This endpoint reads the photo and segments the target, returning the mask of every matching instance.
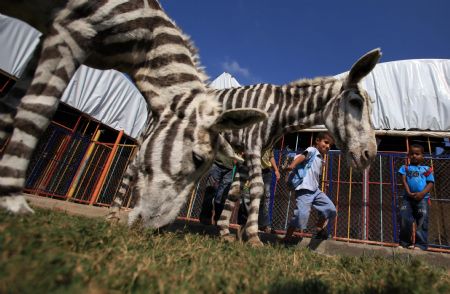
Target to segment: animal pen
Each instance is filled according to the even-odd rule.
[[[411,140],[429,145],[426,149],[443,145],[444,140],[425,137],[387,137],[382,137],[381,142],[386,141],[385,148],[389,148],[389,142],[396,142],[403,141],[403,146],[396,145],[395,151],[379,151],[375,160],[367,170],[361,172],[350,168],[345,161],[339,150],[333,150],[326,156],[322,174],[322,190],[332,199],[337,209],[337,217],[328,224],[328,231],[333,239],[351,242],[392,246],[398,246],[399,230],[399,197],[404,193],[398,173],[400,166],[406,163],[406,151],[408,144]],[[429,234],[430,250],[450,253],[450,216],[446,213],[450,208],[450,188],[447,171],[450,166],[450,153],[445,152],[437,156],[434,152],[427,152],[425,164],[433,166],[436,182],[431,194],[431,203],[429,227]],[[271,190],[269,212],[272,228],[276,231],[285,231],[293,214],[295,206],[295,195],[287,187],[285,181],[286,173],[283,169],[288,163],[294,145],[299,152],[309,146],[313,141],[314,133],[297,133],[281,141],[275,150],[275,155],[281,174],[281,179],[277,183],[273,175]],[[197,220],[199,216],[205,191],[206,179],[202,179],[197,186],[180,214],[183,218]],[[308,227],[313,228],[317,218],[317,214],[313,208]],[[285,141],[289,140],[298,143],[287,148]],[[237,210],[233,213],[232,222],[237,223]],[[306,230],[305,235],[310,237],[310,232]]]
[[[433,167],[436,183],[432,191],[429,228],[430,250],[450,253],[450,216],[446,213],[450,208],[450,186],[447,171],[450,167],[450,153],[446,147],[441,155],[429,151],[445,145],[445,140],[427,137],[381,137],[380,150],[375,160],[368,169],[362,172],[349,168],[339,150],[333,150],[326,156],[322,174],[322,189],[332,199],[338,211],[337,217],[327,226],[332,238],[336,240],[390,246],[396,246],[398,242],[399,226],[399,197],[404,192],[397,172],[401,165],[405,164],[408,142],[418,141],[427,147],[426,164]],[[130,138],[126,138],[119,132],[109,129],[100,123],[82,114],[75,114],[73,110],[65,111],[65,105],[52,122],[33,157],[28,173],[25,192],[38,195],[94,205],[109,206],[117,193],[126,166],[136,150],[136,146]],[[287,163],[294,150],[303,150],[313,142],[314,132],[304,132],[291,135],[280,141],[275,150],[276,161],[281,171],[281,178],[277,183],[273,177],[271,188],[269,214],[272,228],[276,231],[285,231],[295,208],[295,195],[287,187],[285,181],[286,174],[283,168]],[[198,221],[207,181],[205,176],[198,183],[180,213],[179,218]],[[129,190],[124,202],[124,207],[132,209],[134,200]],[[308,227],[313,228],[317,215],[313,210]],[[237,224],[237,210],[232,216],[232,223]],[[71,125],[67,123],[69,115],[73,116]],[[65,126],[58,120],[64,115]],[[307,229],[305,235],[310,235]]]
[[[46,131],[40,139],[29,166],[24,191],[28,193],[94,205],[109,206],[118,190],[124,173],[129,162],[136,152],[136,140],[147,120],[147,109],[145,100],[127,77],[115,70],[102,71],[82,65],[73,76],[62,96],[60,105],[54,117]]]
[[[364,80],[366,88],[375,99],[374,111],[372,115],[377,133],[379,152],[369,169],[362,172],[349,168],[339,150],[329,151],[322,175],[322,189],[334,202],[338,210],[338,215],[328,226],[333,239],[352,242],[393,246],[398,245],[399,229],[399,197],[403,192],[398,175],[398,168],[405,163],[409,143],[418,141],[426,150],[426,164],[433,167],[436,181],[432,191],[429,228],[430,250],[450,253],[450,218],[446,213],[450,207],[450,189],[447,170],[450,166],[450,158],[447,146],[450,126],[447,115],[439,116],[443,102],[428,101],[422,96],[433,96],[446,95],[442,85],[429,85],[424,89],[433,89],[438,95],[418,90],[422,104],[396,105],[398,101],[392,98],[393,86],[385,87],[391,81],[398,81],[398,86],[413,80],[414,85],[432,83],[414,75],[429,71],[432,66],[436,74],[450,67],[450,62],[432,61],[404,62],[381,64]],[[108,206],[117,194],[120,179],[127,163],[135,151],[132,141],[121,141],[119,131],[114,135],[100,135],[97,130],[105,127],[83,115],[78,119],[73,119],[71,125],[63,125],[57,121],[53,121],[41,143],[30,168],[26,192],[96,205]],[[300,151],[313,144],[313,138],[317,128],[283,137],[275,149],[278,164],[282,173],[282,179],[276,183],[273,179],[269,211],[272,228],[278,231],[284,231],[294,210],[294,194],[287,189],[284,179],[285,175],[282,167],[286,165],[290,154]],[[206,175],[196,186],[179,215],[181,219],[197,220],[204,195],[206,180]],[[404,94],[404,90],[399,90],[396,97],[411,102],[417,92]],[[125,208],[133,208],[134,201],[129,190],[124,203]],[[402,71],[408,71],[409,79],[402,80]],[[309,226],[313,224],[317,216],[313,211]],[[433,79],[434,84],[441,81],[438,74]],[[423,102],[427,104],[428,112],[422,110]],[[414,127],[430,131],[413,131]],[[414,91],[414,87],[407,87],[407,91]],[[237,223],[235,212],[232,222]],[[404,113],[395,109],[405,109]],[[390,92],[383,92],[388,87]],[[385,107],[392,104],[396,107]]]
[[[121,179],[128,163],[134,154],[136,149],[135,141],[121,131],[117,131],[86,115],[64,104],[61,104],[55,117],[40,140],[30,164],[25,185],[25,192],[32,194],[69,200],[82,203],[106,206],[110,204],[120,185]]]

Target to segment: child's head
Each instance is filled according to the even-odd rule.
[[[326,154],[329,150],[332,144],[334,144],[334,140],[330,133],[326,132],[320,132],[316,137],[315,141],[315,145],[321,154]]]
[[[412,144],[411,146],[410,144],[408,156],[410,160],[410,163],[416,165],[421,163],[424,161],[424,157],[423,156],[424,150],[423,146],[422,146],[418,144]]]

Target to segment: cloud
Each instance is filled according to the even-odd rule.
[[[222,63],[222,65],[223,69],[228,72],[234,74],[238,74],[244,76],[242,77],[249,78],[250,76],[250,72],[247,68],[241,67],[237,61],[226,61]]]

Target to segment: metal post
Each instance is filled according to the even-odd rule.
[[[114,158],[118,148],[118,146],[122,137],[125,131],[121,130],[118,135],[114,144],[114,146],[108,158],[101,175],[89,202],[90,205],[94,204],[97,200],[100,194],[101,189],[105,180]]]

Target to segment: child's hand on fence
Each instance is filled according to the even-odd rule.
[[[277,169],[275,172],[276,181],[279,181],[280,177],[280,173]]]

